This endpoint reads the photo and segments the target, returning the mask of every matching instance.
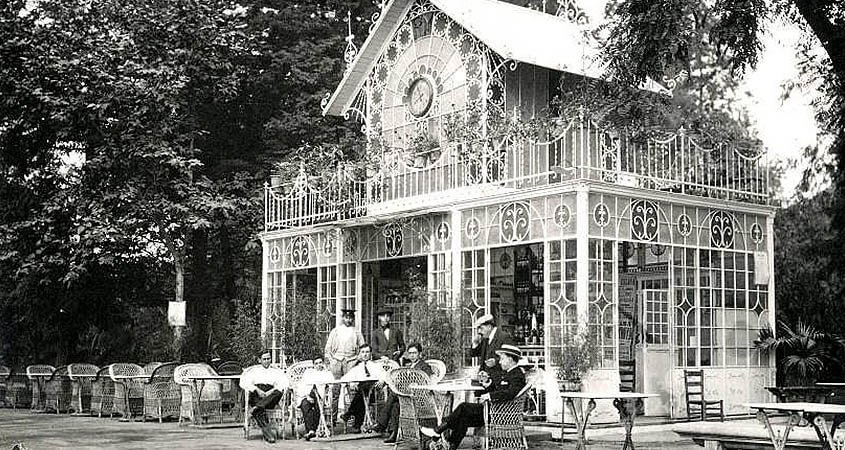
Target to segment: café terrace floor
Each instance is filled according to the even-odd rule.
[[[101,449],[106,448],[129,449],[168,449],[173,448],[196,449],[274,448],[283,449],[341,449],[348,450],[393,448],[376,438],[363,438],[359,435],[328,441],[280,440],[273,444],[266,444],[260,438],[260,431],[253,428],[249,442],[244,440],[241,427],[221,427],[197,428],[172,422],[160,424],[156,422],[122,422],[116,419],[36,413],[25,410],[0,409],[0,450],[10,449],[17,443],[21,443],[27,449]],[[702,449],[691,441],[682,439],[670,430],[671,424],[650,425],[641,423],[635,427],[633,438],[637,449],[678,449],[683,450]],[[620,427],[587,430],[591,443],[589,448],[599,450],[620,448],[623,434]],[[561,444],[559,440],[552,440],[549,431],[537,431],[532,427],[529,438],[529,449],[569,449],[575,447],[574,441],[568,440]],[[467,437],[461,448],[471,448],[472,440]]]

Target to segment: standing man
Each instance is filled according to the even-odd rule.
[[[354,327],[354,309],[342,309],[342,323],[333,329],[329,335],[325,347],[324,356],[324,360],[328,365],[335,379],[339,379],[348,372],[356,363],[358,351],[359,347],[365,343],[363,336],[360,331]],[[333,388],[333,411],[337,411],[337,403],[340,391],[340,386],[336,384]]]
[[[249,396],[250,414],[261,428],[264,440],[270,443],[276,442],[269,424],[266,414],[266,409],[272,409],[276,407],[289,383],[287,376],[282,370],[271,366],[271,353],[263,350],[260,354],[260,366],[254,366],[244,373],[240,380],[240,386]]]
[[[390,323],[393,311],[384,307],[377,312],[377,316],[379,324],[378,328],[374,330],[372,339],[373,349],[373,359],[387,358],[398,361],[405,349],[405,345],[403,335],[401,329],[392,329]]]
[[[484,389],[481,393],[479,400],[483,402],[489,401],[494,403],[512,401],[522,390],[526,384],[524,373],[517,365],[522,356],[521,350],[514,345],[505,344],[496,352],[500,357],[500,361],[502,372],[500,378],[483,382]],[[435,428],[421,427],[419,432],[435,441],[441,439],[441,434],[447,430],[452,430],[447,439],[450,450],[457,449],[464,437],[469,427],[478,427],[484,425],[483,405],[479,403],[465,402],[457,406],[453,412],[443,420],[441,424]]]
[[[393,392],[388,390],[387,398],[383,407],[379,412],[378,421],[374,431],[381,433],[387,433],[387,438],[383,441],[388,444],[396,442],[398,436],[399,400]],[[430,376],[434,373],[430,365],[422,359],[422,346],[418,343],[413,343],[408,346],[405,356],[409,362],[407,367],[419,370]]]
[[[501,370],[497,360],[496,353],[504,344],[513,345],[510,339],[495,326],[494,318],[492,314],[485,314],[475,321],[474,327],[478,330],[473,339],[473,346],[470,352],[470,356],[480,358],[479,373],[479,377],[483,378],[485,375],[497,375]]]

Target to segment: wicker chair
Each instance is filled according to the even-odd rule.
[[[179,386],[175,383],[173,375],[175,370],[179,363],[173,362],[161,364],[154,368],[149,377],[143,384],[144,412],[144,421],[149,417],[154,419],[158,419],[161,424],[166,417],[178,417],[180,412],[181,402],[181,391]]]
[[[61,366],[55,370],[51,376],[47,378],[44,384],[45,394],[45,410],[53,410],[58,414],[61,412],[69,412],[71,408],[71,402],[73,394],[73,388],[69,370],[70,366]]]
[[[432,392],[416,389],[410,389],[408,385],[415,384],[427,385],[431,383],[431,378],[425,373],[419,370],[410,368],[396,368],[389,373],[388,386],[399,401],[399,424],[396,444],[409,442],[416,446],[420,446],[420,437],[419,430],[420,426],[436,426],[438,422],[437,409]]]
[[[190,376],[218,375],[209,365],[202,363],[191,363],[177,366],[173,374],[175,383],[180,386],[181,398],[181,404],[179,416],[179,424],[186,418],[197,424],[200,419],[204,422],[208,421],[209,417],[216,417],[222,422],[221,382],[213,380],[205,380],[199,398],[195,398],[194,383]],[[199,417],[195,417],[195,402]]]
[[[439,383],[445,377],[446,371],[446,366],[444,362],[440,360],[436,359],[431,359],[424,361],[432,368],[433,372],[431,376],[431,383]]]
[[[99,418],[107,414],[110,418],[113,414],[114,398],[114,383],[110,377],[110,366],[105,366],[98,370],[95,377],[92,382],[91,399],[90,411],[92,415],[96,414]]]
[[[32,397],[31,402],[31,410],[42,411],[45,409],[46,392],[45,387],[46,379],[52,376],[53,372],[55,372],[55,367],[48,365],[29,365],[26,370],[26,374],[31,386],[31,393]]]
[[[275,437],[284,439],[286,435],[285,432],[285,422],[285,412],[293,401],[293,389],[289,387],[283,394],[276,408],[265,411],[266,416],[274,431]],[[243,423],[244,437],[248,440],[250,436],[249,432],[252,425],[258,426],[249,413],[249,392],[243,392],[242,400],[243,408]],[[243,369],[242,374],[244,377],[248,372],[262,366],[258,365],[254,365]],[[298,374],[301,378],[302,371]],[[289,414],[293,413],[292,409]],[[295,433],[294,429],[291,433]]]
[[[99,370],[99,367],[91,364],[81,363],[74,363],[69,366],[69,374],[72,385],[71,409],[77,414],[81,414],[85,412],[90,412],[92,393],[92,386],[94,378]]]
[[[523,414],[526,396],[533,387],[529,381],[513,400],[505,402],[484,402],[484,449],[528,449],[524,431]]]
[[[164,364],[163,362],[153,361],[155,362],[150,362],[143,366],[144,374],[146,375],[150,375],[159,367]]]
[[[113,411],[120,414],[125,419],[132,419],[133,417],[141,414],[143,410],[143,390],[142,383],[143,369],[140,365],[129,363],[116,363],[110,365],[109,375],[114,385],[113,407]],[[138,377],[136,378],[121,378],[123,377]]]
[[[240,414],[240,410],[239,406],[242,400],[240,395],[241,391],[235,380],[221,380],[222,385],[221,398],[223,411],[227,411],[234,416],[238,417]],[[221,364],[217,367],[216,372],[221,375],[239,375],[243,373],[243,369],[239,362],[233,361],[229,361]]]
[[[0,365],[0,402],[3,406],[7,406],[6,394],[8,389],[9,378],[11,371],[8,367]]]
[[[7,389],[5,399],[7,406],[10,406],[14,409],[23,405],[31,405],[32,399],[31,386],[30,381],[25,372],[17,372],[13,370],[7,377]]]

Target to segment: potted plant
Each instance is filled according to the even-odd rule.
[[[776,336],[773,330],[767,327],[762,329],[758,332],[758,337],[753,344],[763,355],[774,354],[780,356],[779,366],[784,376],[784,382],[786,386],[814,386],[826,369],[843,364],[838,357],[844,347],[842,338],[819,330],[799,320],[794,329],[783,322],[779,321],[780,335]]]
[[[590,370],[599,366],[601,355],[597,337],[591,330],[574,331],[565,330],[561,340],[561,347],[552,350],[552,362],[557,368],[556,375],[562,391],[580,391],[583,377]]]
[[[410,322],[407,332],[407,342],[419,342],[423,347],[426,359],[438,359],[444,362],[448,373],[452,373],[460,368],[462,355],[460,317],[453,308],[444,307],[438,304],[437,299],[427,291],[424,279],[420,277],[411,275],[408,284],[401,295],[406,296],[406,300],[410,306],[409,314]]]

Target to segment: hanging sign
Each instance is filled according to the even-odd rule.
[[[168,307],[168,321],[169,325],[174,326],[186,326],[185,311],[185,306],[186,302],[183,301],[179,302],[174,301],[170,301]]]
[[[760,285],[765,285],[769,283],[770,273],[769,271],[767,253],[765,252],[754,252],[754,276],[755,284]]]

